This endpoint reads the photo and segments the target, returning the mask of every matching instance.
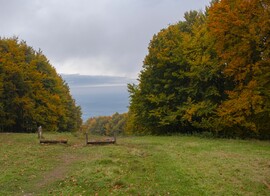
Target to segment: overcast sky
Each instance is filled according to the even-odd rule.
[[[36,50],[40,48],[47,57],[58,73],[91,75],[110,75],[119,76],[136,77],[141,69],[143,60],[147,52],[148,45],[153,35],[169,25],[183,19],[184,12],[192,10],[204,10],[205,6],[209,5],[210,0],[0,0],[0,37],[7,37],[17,36],[25,41]]]

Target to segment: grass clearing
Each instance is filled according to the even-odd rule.
[[[153,136],[141,137],[129,137],[117,138],[117,145],[95,146],[84,146],[85,141],[83,137],[75,137],[70,134],[49,134],[44,137],[59,139],[68,139],[68,145],[43,145],[39,144],[36,134],[0,134],[0,195],[46,195],[50,194],[57,195],[147,195],[270,195],[270,143],[266,141],[250,140],[252,141],[216,139],[203,139],[198,137],[184,136],[158,137]]]

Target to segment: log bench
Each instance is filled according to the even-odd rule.
[[[38,137],[40,144],[60,144],[58,143],[63,144],[67,144],[68,140],[66,139],[61,139],[57,140],[53,139],[55,140],[48,139],[44,139],[43,135],[42,134],[42,128],[43,127],[39,126],[38,131]]]
[[[43,144],[59,144],[57,143],[67,144],[68,140],[64,139],[58,140],[52,140],[44,139],[40,139],[40,143]]]
[[[114,133],[114,136],[112,138],[108,138],[103,140],[90,140],[89,142],[88,137],[88,133],[84,134],[86,135],[86,145],[90,144],[93,145],[102,145],[111,144],[115,144],[116,142],[116,137]]]

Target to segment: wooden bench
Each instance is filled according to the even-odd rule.
[[[85,134],[86,138],[86,145],[90,144],[93,145],[102,145],[111,144],[115,144],[116,142],[116,137],[114,132],[114,136],[112,138],[108,138],[103,140],[90,140],[89,142],[88,137],[88,133]]]
[[[44,138],[42,135],[42,128],[41,125],[38,129],[38,137],[40,144],[56,144],[60,143],[63,144],[67,144],[68,140],[66,139],[53,140],[45,139]]]
[[[40,143],[43,144],[47,143],[50,144],[59,144],[57,143],[67,144],[68,140],[64,139],[56,140],[41,139],[40,138]]]

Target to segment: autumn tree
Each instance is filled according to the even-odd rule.
[[[220,124],[222,128],[230,131],[235,130],[236,134],[247,135],[259,135],[262,133],[269,136],[269,123],[270,118],[269,111],[269,72],[270,66],[269,55],[270,15],[270,4],[268,0],[222,0],[213,4],[209,11],[209,26],[211,33],[216,39],[215,48],[224,66],[223,71],[227,78],[232,78],[234,82],[233,89],[227,89],[228,99],[221,104],[218,109],[218,114],[220,118]]]
[[[127,117],[128,114],[126,113],[120,114],[116,112],[116,113],[113,114],[112,117],[107,126],[107,130],[106,131],[107,135],[113,135],[114,133],[119,134],[123,134],[125,130]]]
[[[80,107],[76,106],[75,101],[71,96],[67,85],[56,72],[47,59],[42,53],[41,51],[36,51],[31,47],[30,47],[23,41],[19,42],[17,38],[0,38],[0,97],[1,117],[0,121],[1,127],[1,131],[30,132],[36,131],[37,126],[42,125],[46,131],[73,131],[78,129],[81,124],[81,114]]]
[[[158,34],[153,36],[148,48],[148,53],[145,58],[143,68],[139,76],[139,85],[129,84],[130,102],[127,123],[127,127],[134,133],[147,133],[162,134],[170,132],[196,132],[211,131],[217,135],[228,137],[249,137],[270,138],[269,128],[270,112],[270,68],[269,64],[270,6],[268,0],[213,0],[204,13],[195,11],[185,12],[185,20],[161,30]]]
[[[189,79],[189,84],[186,91],[188,97],[185,102],[178,106],[179,110],[178,112],[181,116],[181,121],[190,123],[192,127],[196,132],[203,131],[214,131],[217,129],[215,121],[216,121],[216,110],[219,104],[227,97],[224,91],[225,87],[230,85],[230,80],[225,80],[224,75],[222,72],[223,66],[219,61],[219,57],[214,49],[215,40],[209,32],[207,24],[207,10],[206,13],[199,12],[193,20],[192,26],[182,33],[183,38],[183,42],[182,46],[183,50],[183,54],[190,68],[185,74]]]
[[[114,134],[114,133],[119,134],[124,134],[126,126],[127,117],[127,113],[120,114],[116,112],[116,113],[111,116],[102,116],[92,117],[90,118],[84,123],[85,131],[92,134],[97,135],[105,135],[110,136]]]
[[[205,16],[202,12],[192,11],[185,14],[185,20],[160,31],[157,35],[154,36],[149,45],[149,52],[144,61],[143,69],[140,74],[139,79],[139,85],[129,85],[130,99],[130,110],[129,112],[134,120],[128,119],[128,125],[132,127],[129,122],[142,125],[137,132],[163,133],[172,132],[192,132],[194,127],[203,128],[203,123],[206,123],[206,119],[213,114],[221,95],[218,89],[218,85],[222,85],[219,79],[219,68],[214,67],[216,64],[215,53],[212,49],[213,42],[211,38],[207,33],[207,28],[205,24]]]

